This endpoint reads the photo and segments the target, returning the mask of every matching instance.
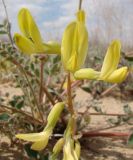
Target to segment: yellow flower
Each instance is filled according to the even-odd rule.
[[[60,52],[60,46],[59,44],[55,42],[43,43],[43,41],[41,35],[37,26],[29,10],[25,8],[23,8],[19,11],[18,16],[18,21],[19,27],[22,33],[22,35],[15,33],[14,38],[14,40],[19,49],[23,52],[28,54],[39,53],[54,53],[59,54]]]
[[[74,150],[75,156],[76,154],[79,159],[80,157],[81,147],[79,141],[76,141],[75,144],[75,152]]]
[[[60,138],[56,143],[53,148],[53,152],[50,158],[50,160],[57,160],[57,157],[58,155],[61,151],[64,145],[65,139],[64,138]]]
[[[56,104],[55,105],[50,112],[47,119],[47,124],[43,131],[39,133],[35,133],[23,134],[17,134],[16,137],[20,139],[32,142],[34,142],[31,147],[31,149],[35,150],[39,150],[37,151],[44,149],[47,145],[50,137],[57,122],[63,109],[64,109],[64,103],[62,102],[60,102]]]
[[[74,140],[70,137],[68,137],[65,142],[65,144],[63,150],[63,160],[78,160],[80,157],[80,146],[79,142],[76,142],[74,145]]]
[[[52,126],[54,128],[58,120],[61,113],[64,108],[65,105],[64,102],[59,102],[57,103],[56,103],[50,112],[47,119],[47,124],[48,126]]]
[[[17,138],[31,142],[34,142],[31,147],[31,149],[39,151],[43,149],[47,146],[49,139],[52,133],[52,128],[49,128],[39,133],[35,133],[23,134],[17,134],[16,137]]]
[[[116,83],[120,83],[125,80],[126,76],[127,78],[128,71],[128,67],[125,66],[118,69],[117,69],[120,58],[120,54],[121,44],[119,40],[114,40],[110,45],[107,51],[106,55],[104,59],[103,65],[101,71],[101,72],[96,71],[90,68],[81,69],[76,72],[75,73],[74,75],[76,79],[87,79],[92,80],[90,79],[98,80],[102,80],[107,82]]]
[[[73,22],[70,23],[66,28],[64,32],[62,41],[61,50],[61,56],[62,60],[65,70],[72,72],[74,72],[79,69],[83,64],[85,60],[87,54],[88,46],[88,33],[85,24],[85,13],[83,10],[79,10],[77,14],[77,20]]]

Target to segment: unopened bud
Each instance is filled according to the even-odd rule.
[[[58,154],[61,150],[63,146],[65,141],[64,138],[60,138],[56,143],[53,149],[53,153],[56,154]]]
[[[63,102],[58,102],[60,103],[55,104],[51,111],[50,112],[47,119],[48,123],[47,124],[48,127],[52,126],[50,127],[54,128],[59,118],[61,113],[64,108],[64,106],[65,106]]]

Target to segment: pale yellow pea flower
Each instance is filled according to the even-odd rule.
[[[16,137],[17,138],[31,142],[34,142],[31,147],[31,149],[39,151],[43,149],[47,146],[49,139],[52,134],[54,128],[59,118],[61,113],[64,108],[64,103],[62,102],[60,102],[56,104],[55,105],[50,112],[47,119],[47,124],[43,131],[39,133],[35,133],[23,134],[17,134]]]
[[[53,152],[50,158],[50,160],[57,160],[58,155],[61,151],[64,145],[65,139],[63,137],[59,139],[56,143],[53,148]]]
[[[102,72],[95,71],[95,70],[91,68],[87,68],[81,69],[75,72],[74,77],[77,79],[84,80],[82,79],[97,80],[101,80],[106,82],[115,83],[120,83],[126,79],[128,72],[128,67],[125,66],[117,69],[120,58],[120,56],[121,44],[119,40],[114,40],[110,45],[105,56],[101,71]]]
[[[74,157],[74,155],[72,153],[72,148],[71,139],[67,140],[66,140],[63,151],[63,160],[75,160]]]
[[[63,150],[63,160],[79,160],[80,156],[80,146],[79,142],[74,142],[74,141],[71,137],[67,137],[65,141],[64,147]]]
[[[85,13],[83,10],[79,10],[77,13],[77,20],[73,22],[70,23],[66,28],[63,35],[61,49],[61,57],[63,65],[66,71],[74,72],[81,68],[81,67],[84,63],[87,54],[88,48],[88,33],[85,24]]]
[[[50,53],[60,54],[60,45],[58,43],[50,41],[51,42],[45,43],[43,41],[40,32],[29,10],[25,8],[23,8],[19,11],[18,16],[18,24],[20,29],[22,33],[22,35],[18,33],[15,33],[14,38],[15,43],[20,50],[24,53],[29,54],[37,53],[41,53],[52,54]]]

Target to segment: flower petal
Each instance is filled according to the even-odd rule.
[[[88,49],[88,33],[86,28],[84,24],[80,22],[78,24],[78,37],[79,41],[78,52],[77,59],[78,57],[77,62],[77,70],[81,68],[81,67],[84,63],[87,53]]]
[[[42,140],[46,137],[48,136],[44,133],[46,132],[39,132],[41,133],[36,133],[22,134],[17,134],[16,137],[17,138],[21,139],[32,142],[42,141]]]
[[[43,46],[46,54],[61,54],[61,45],[59,43],[52,41],[47,42],[49,43],[43,43]]]
[[[25,36],[32,39],[37,49],[37,52],[41,52],[45,51],[43,49],[42,39],[38,28],[29,10],[25,8],[22,8],[19,12],[18,17],[18,21],[20,29]]]
[[[128,68],[126,67],[122,67],[118,69],[113,72],[110,76],[105,79],[105,81],[113,83],[120,83],[126,79],[128,72]]]
[[[28,37],[26,38],[32,38],[30,37],[29,26],[28,16],[29,12],[28,9],[24,8],[23,8],[19,11],[18,16],[18,24],[20,29],[24,36]]]
[[[100,72],[98,72],[90,68],[84,68],[86,69],[81,69],[75,72],[74,75],[75,78],[81,80],[86,79],[93,80],[94,78],[94,80],[98,78],[100,74]]]
[[[74,31],[76,26],[76,22],[73,22],[69,24],[66,28],[63,34],[61,49],[61,56],[63,64],[65,69],[67,70],[67,64],[69,60],[69,59],[71,56],[72,47],[73,43]]]
[[[47,146],[48,142],[49,139],[45,139],[45,140],[38,141],[32,144],[31,149],[34,150],[38,151],[42,150]]]
[[[74,71],[78,69],[76,69],[77,67],[77,52],[75,51],[73,52],[72,53],[72,54],[68,62],[67,63],[67,70],[71,71],[72,72],[76,72]]]
[[[73,150],[70,140],[66,141],[66,142],[63,149],[63,160],[75,160],[74,156],[72,154]]]
[[[25,53],[30,54],[35,53],[35,49],[33,44],[29,39],[25,37],[20,35],[21,34],[16,33],[14,36],[14,39],[15,43],[20,50]]]
[[[77,70],[81,68],[81,67],[84,63],[87,53],[88,49],[88,32],[85,25],[85,12],[83,10],[79,10],[81,11],[78,11],[77,16],[77,20],[78,18],[77,23],[77,34],[78,34],[76,38],[77,38],[76,41],[78,38],[78,43],[77,58]]]
[[[101,76],[100,74],[101,79],[103,79],[109,76],[113,71],[117,69],[118,63],[119,63],[120,55],[121,44],[119,40],[114,40],[110,45],[105,56],[103,64],[101,71]]]

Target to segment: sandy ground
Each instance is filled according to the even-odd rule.
[[[89,149],[83,149],[82,154],[86,157],[85,160],[90,160],[88,159],[95,160],[133,160],[133,148],[129,148],[127,145],[127,143],[126,139],[120,140],[116,138],[101,138],[95,137],[97,138],[84,139],[86,140],[82,143]],[[100,100],[102,110],[107,113],[120,113],[120,114],[124,113],[123,108],[124,105],[129,104],[133,110],[133,101],[131,101],[127,102],[119,99],[116,99],[112,97],[105,97]],[[111,126],[107,122],[108,119],[114,117],[100,116],[91,116],[91,122],[87,128],[94,131],[101,128],[105,128]],[[91,95],[86,92],[85,92],[80,89],[78,89],[76,98],[75,100],[84,105],[81,106],[85,106],[85,103],[92,99]],[[106,129],[106,131],[112,132],[116,131],[117,132],[130,132],[133,127],[132,125],[126,125],[128,124],[114,128]],[[83,107],[79,109],[81,113],[85,111],[85,107]],[[94,112],[94,110],[90,108],[90,112]],[[105,131],[104,129],[103,132]]]
[[[121,139],[111,138],[101,138],[95,137],[97,138],[92,138],[84,139],[82,143],[84,143],[81,145],[86,147],[82,147],[82,150],[83,160],[129,160],[133,160],[133,149],[128,147],[125,139],[119,140]],[[112,97],[105,97],[100,100],[102,108],[103,111],[109,113],[124,113],[123,110],[123,105],[127,104],[128,103],[132,108],[133,110],[133,101],[126,102],[119,99],[116,99]],[[8,159],[16,160],[27,159],[23,157],[21,155],[21,151],[16,151],[15,149],[7,147],[6,143],[9,143],[9,141],[6,137],[2,137],[0,141],[1,145],[0,150],[0,160],[10,160]],[[90,130],[97,130],[97,129],[109,127],[111,125],[106,120],[112,117],[102,116],[91,116],[91,122],[88,126],[89,131]],[[82,107],[80,108],[77,107],[80,112],[84,112],[86,109],[86,104],[93,100],[92,99],[91,95],[86,92],[85,92],[80,89],[78,89],[76,93],[75,101],[78,107],[78,104],[82,104]],[[1,85],[0,86],[0,96],[6,95],[7,91],[10,95],[9,98],[13,97],[12,96],[18,94],[16,95],[22,94],[21,90],[18,88],[14,88],[12,84],[8,83],[5,84]],[[114,131],[121,132],[128,132],[132,129],[132,125],[125,125],[114,128],[111,128],[105,131],[110,131],[110,132]],[[94,109],[90,109],[90,112],[94,112]]]

